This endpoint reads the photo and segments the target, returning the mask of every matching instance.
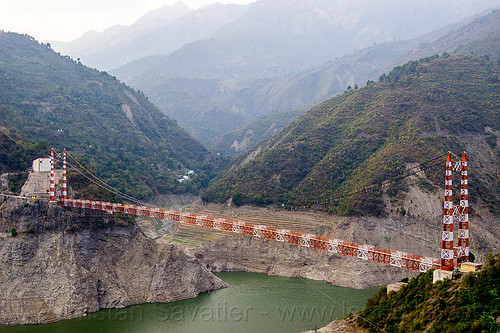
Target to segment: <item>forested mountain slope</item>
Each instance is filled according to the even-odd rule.
[[[204,200],[222,202],[237,197],[239,203],[263,203],[314,208],[345,214],[383,214],[386,210],[385,194],[393,200],[393,206],[397,206],[397,200],[407,189],[404,179],[383,187],[377,187],[365,192],[364,187],[379,184],[390,177],[402,174],[407,167],[443,154],[450,150],[458,154],[464,150],[469,152],[472,200],[482,199],[493,212],[499,213],[499,193],[495,175],[495,165],[500,159],[499,137],[500,131],[500,63],[486,57],[445,55],[440,57],[436,56],[410,62],[391,71],[389,75],[383,75],[378,83],[372,83],[361,89],[348,91],[311,109],[274,137],[258,145],[237,160],[230,169],[204,193]],[[440,165],[425,171],[421,186],[434,189],[444,183],[444,168]],[[343,195],[362,190],[354,195]]]
[[[408,284],[398,291],[387,294],[387,288],[383,287],[375,296],[368,300],[365,309],[357,313],[357,323],[371,332],[495,332],[500,331],[500,324],[497,320],[500,316],[500,255],[490,253],[482,271],[463,275],[455,274],[452,280],[446,279],[435,284],[431,283],[433,272],[422,273],[417,277],[410,280]]]
[[[4,133],[14,130],[32,141],[44,139],[58,149],[64,148],[79,156],[111,184],[135,196],[146,197],[155,194],[177,191],[195,190],[214,173],[213,169],[217,162],[207,150],[147,100],[143,93],[138,93],[104,72],[90,69],[70,59],[57,54],[47,45],[41,44],[29,37],[11,33],[0,33],[0,125],[5,127]],[[199,174],[198,182],[179,183],[176,178],[190,168]]]

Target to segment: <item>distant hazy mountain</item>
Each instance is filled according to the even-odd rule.
[[[241,19],[218,30],[212,38],[188,44],[169,56],[148,57],[111,71],[121,79],[144,92],[167,114],[178,120],[180,124],[206,145],[214,137],[241,126],[258,117],[273,112],[307,107],[344,90],[349,85],[362,84],[369,79],[377,79],[382,72],[413,57],[395,60],[412,52],[418,57],[417,43],[429,43],[446,34],[449,29],[438,32],[417,41],[384,43],[361,53],[355,52],[328,63],[314,70],[304,70],[309,67],[358,47],[380,41],[392,41],[396,38],[413,37],[433,28],[437,28],[500,2],[470,1],[424,1],[403,6],[391,0],[379,1],[375,7],[368,2],[356,2],[360,5],[353,7],[349,1],[265,1],[261,0],[251,5]],[[311,18],[311,22],[304,24],[305,17]],[[438,44],[435,48],[443,50],[444,45]],[[298,74],[293,74],[299,69],[305,69]]]
[[[48,143],[58,149],[65,148],[79,156],[104,179],[112,185],[136,197],[146,197],[157,194],[195,190],[201,185],[206,184],[217,167],[217,158],[209,153],[206,149],[157,108],[144,96],[104,72],[89,68],[57,54],[47,46],[28,37],[12,33],[0,33],[0,122],[0,141],[10,154],[22,156],[20,152],[25,151],[30,158],[38,151],[46,152]],[[0,170],[18,170],[27,164],[8,160],[0,162]],[[196,170],[198,181],[179,183],[176,179],[191,169]],[[38,145],[31,147],[29,142],[38,141]],[[24,137],[28,143],[17,142]]]
[[[227,79],[280,77],[320,65],[330,60],[377,43],[414,38],[499,4],[500,0],[429,0],[417,1],[383,0],[378,1],[364,0],[353,1],[347,0],[260,0],[252,4],[241,18],[220,28],[209,38],[186,45],[171,55],[136,62],[115,71],[124,81],[133,84],[146,78],[162,74],[167,77],[177,77],[203,79]],[[138,72],[136,66],[141,68]]]
[[[213,33],[224,24],[238,20],[248,8],[243,5],[231,5],[215,4],[203,7],[194,11],[179,1],[172,6],[164,6],[146,14],[130,26],[113,26],[100,33],[93,31],[89,31],[80,38],[71,42],[50,42],[53,48],[76,59],[80,58],[84,64],[103,70],[108,70],[119,67],[129,62],[143,58],[151,55],[168,54],[186,44],[191,42],[209,37]]]
[[[455,24],[415,39],[407,41],[384,43],[364,49],[330,62],[321,67],[293,77],[278,79],[260,88],[253,97],[249,96],[248,99],[264,101],[259,105],[254,103],[254,109],[259,113],[267,114],[275,110],[304,109],[344,91],[348,85],[354,88],[357,84],[361,87],[368,80],[377,80],[379,76],[385,72],[389,72],[392,67],[402,64],[410,60],[444,52],[457,53],[472,53],[496,57],[500,56],[500,9],[462,24]],[[261,130],[271,128],[275,131],[279,131],[296,118],[283,111],[282,117],[274,114],[255,119],[242,127],[216,137],[208,143],[208,147],[214,151],[234,156],[243,152],[250,148],[255,144],[269,137],[269,132]]]

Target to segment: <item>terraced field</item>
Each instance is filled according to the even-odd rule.
[[[331,235],[331,222],[311,215],[303,214],[291,214],[285,211],[271,211],[263,208],[245,207],[236,209],[222,205],[192,205],[184,208],[184,211],[193,212],[209,216],[218,217],[277,228],[300,232],[327,235]],[[217,230],[180,223],[171,224],[171,222],[145,218],[137,221],[145,233],[152,238],[157,238],[162,242],[171,242],[183,244],[189,246],[198,246],[210,241],[221,237],[225,237],[232,234],[231,232]]]

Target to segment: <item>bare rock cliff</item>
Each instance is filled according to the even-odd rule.
[[[190,253],[203,262],[214,272],[225,271],[243,271],[263,273],[273,275],[294,277],[299,276],[312,279],[325,281],[338,286],[361,289],[383,285],[390,281],[398,281],[405,277],[415,275],[412,271],[372,262],[362,261],[356,258],[338,255],[290,244],[280,243],[271,240],[255,238],[244,235],[222,238],[204,246],[189,249]]]
[[[17,227],[19,234],[13,238],[9,233],[3,233],[0,237],[0,318],[0,324],[44,323],[81,316],[105,308],[116,308],[148,302],[169,302],[194,297],[202,292],[227,286],[195,258],[186,255],[183,249],[175,245],[158,243],[146,237],[134,226],[120,226],[113,222],[110,215],[102,214],[88,225],[81,225],[82,219],[61,208],[42,203],[34,205],[6,202],[0,208],[0,226],[3,232],[13,225]],[[65,230],[58,230],[55,218],[60,220]],[[45,223],[46,228],[42,228],[45,218],[48,213],[48,219]]]

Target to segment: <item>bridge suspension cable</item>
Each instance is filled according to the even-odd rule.
[[[86,171],[86,172],[93,177],[91,178],[67,161],[66,163],[83,176],[94,184],[111,192],[119,196],[128,201],[145,206],[152,206],[147,203],[135,198],[120,191],[114,187],[108,184],[92,173],[88,169],[81,165],[78,161],[74,156],[67,152],[68,156],[72,158],[82,170]]]
[[[455,266],[455,257],[458,263],[468,260],[469,251],[468,220],[468,198],[467,159],[465,151],[462,157],[462,161],[452,164],[450,151],[448,152],[446,162],[445,198],[442,240],[442,251],[441,260],[377,247],[365,244],[361,244],[309,234],[304,234],[284,229],[278,229],[262,225],[206,216],[201,214],[177,212],[150,206],[122,192],[107,184],[80,164],[74,156],[70,155],[81,169],[87,172],[91,178],[74,166],[74,169],[94,184],[133,202],[139,203],[143,206],[131,206],[124,204],[85,200],[61,198],[57,202],[63,206],[84,208],[158,218],[163,219],[237,233],[245,234],[260,238],[265,238],[297,245],[355,257],[366,260],[379,262],[398,267],[421,271],[426,271],[431,268],[438,268],[449,271]],[[440,164],[440,161],[432,163],[443,155],[432,158],[406,170],[402,175],[391,176],[379,183],[366,186],[362,189],[345,194],[344,197],[390,184],[418,173]],[[452,171],[461,169],[461,186],[460,205],[455,207],[452,203]],[[460,214],[459,221],[459,243],[457,247],[453,247],[453,216]],[[53,171],[54,161],[52,156],[51,161],[51,181],[53,178]],[[65,158],[63,164],[63,171],[65,164]]]
[[[328,238],[312,234],[305,234],[285,229],[277,229],[272,227],[235,220],[208,216],[200,214],[167,210],[159,208],[127,205],[105,202],[75,199],[59,199],[59,204],[63,206],[107,211],[111,213],[115,212],[162,219],[167,219],[172,221],[241,234],[244,234],[259,238],[264,238],[280,242],[293,244],[301,246],[354,257],[365,260],[377,262],[397,267],[424,272],[430,269],[439,267],[439,260],[434,258],[411,254],[406,252],[383,249],[369,245]]]
[[[349,197],[359,193],[366,192],[369,190],[382,188],[383,186],[387,186],[403,179],[419,173],[436,166],[442,164],[442,161],[439,161],[430,165],[425,166],[425,164],[435,161],[447,155],[445,154],[440,154],[435,157],[425,161],[413,167],[408,169],[401,175],[396,175],[390,176],[380,182],[366,185],[361,189],[345,193],[335,197],[325,198],[326,200],[333,201],[337,201],[341,199]]]
[[[394,175],[390,176],[381,182],[367,185],[361,189],[353,191],[331,198],[324,198],[329,201],[337,201],[354,195],[360,193],[390,185],[398,181],[424,171],[440,164],[441,164],[441,161],[426,166],[426,164],[437,160],[446,155],[447,154],[440,154],[408,169],[401,175]],[[82,175],[96,185],[122,197],[122,198],[131,202],[145,206],[151,206],[151,205],[124,193],[108,184],[92,173],[86,168],[71,154],[67,151],[67,155],[71,157],[76,162],[80,168],[88,173],[92,178],[92,179],[81,172],[75,167],[68,162],[66,162]]]

